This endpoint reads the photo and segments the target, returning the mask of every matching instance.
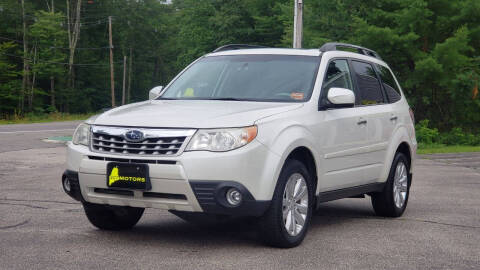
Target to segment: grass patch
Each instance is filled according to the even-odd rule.
[[[39,115],[29,114],[22,117],[16,115],[9,117],[5,119],[0,119],[0,125],[11,124],[18,124],[39,123],[65,121],[84,120],[95,114],[91,113],[85,114],[79,114],[57,113],[52,113],[48,114],[43,114]]]
[[[480,146],[457,145],[450,145],[450,146],[434,144],[435,145],[419,145],[419,147],[417,151],[417,154],[427,154],[446,153],[452,153],[473,152],[480,152]]]

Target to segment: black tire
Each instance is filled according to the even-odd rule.
[[[411,180],[411,175],[408,173],[410,169],[410,164],[407,157],[403,153],[397,152],[395,155],[385,186],[382,192],[373,193],[371,196],[372,205],[377,216],[381,216],[388,217],[400,217],[404,212],[407,206],[408,201],[410,192]],[[394,200],[394,182],[395,172],[397,165],[401,162],[405,164],[407,172],[407,188],[405,201],[402,207],[397,207]]]
[[[308,229],[310,222],[314,200],[314,195],[312,179],[305,165],[297,160],[289,159],[285,163],[280,174],[273,196],[270,207],[264,215],[260,218],[259,222],[261,235],[266,244],[274,247],[287,248],[298,246],[304,239]],[[302,175],[306,182],[308,197],[308,207],[304,225],[302,230],[295,236],[290,235],[287,231],[284,224],[282,212],[283,194],[289,177],[295,173],[298,173]]]
[[[85,213],[89,221],[96,227],[103,230],[125,230],[130,229],[135,226],[142,216],[145,208],[140,208],[124,206],[117,206],[103,205],[84,202],[83,205]]]

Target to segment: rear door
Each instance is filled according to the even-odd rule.
[[[367,114],[366,119],[368,121],[367,140],[367,148],[363,157],[365,160],[364,181],[368,183],[377,181],[385,165],[384,163],[389,140],[392,134],[394,126],[391,121],[392,115],[392,108],[388,102],[388,98],[383,90],[381,81],[375,64],[361,60],[351,59],[351,65],[355,75],[354,77],[358,90],[357,106],[365,109]]]
[[[381,83],[388,105],[382,106],[386,112],[381,119],[383,126],[382,142],[388,146],[394,133],[397,128],[403,124],[402,122],[403,116],[399,115],[403,108],[400,102],[402,96],[399,86],[395,80],[393,74],[390,69],[383,65],[375,64]],[[388,153],[385,151],[380,153],[376,158],[380,160],[377,162],[384,162],[387,158]],[[385,164],[386,166],[390,166],[390,164]]]

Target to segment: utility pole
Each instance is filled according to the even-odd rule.
[[[125,105],[126,95],[126,64],[127,56],[124,56],[123,61],[123,80],[122,97],[122,105]]]
[[[111,104],[112,108],[115,107],[115,101],[114,76],[113,57],[113,50],[112,31],[112,23],[111,16],[108,17],[109,25],[109,37],[110,57],[110,67],[111,87]]]
[[[294,15],[294,25],[293,44],[293,48],[302,48],[303,25],[303,0],[295,0]]]

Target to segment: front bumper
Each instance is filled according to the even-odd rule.
[[[268,208],[275,183],[274,172],[265,168],[276,168],[266,164],[278,162],[279,157],[273,154],[259,142],[254,141],[248,145],[233,151],[222,153],[200,152],[185,152],[181,155],[173,158],[160,158],[152,160],[153,157],[139,157],[101,154],[92,152],[86,146],[68,144],[67,171],[78,172],[78,177],[81,199],[92,203],[149,208],[147,207],[179,211],[202,212],[218,214],[259,216]],[[146,163],[149,165],[150,177],[152,188],[147,191],[127,190],[117,190],[106,187],[106,170],[107,164],[112,161],[119,162]],[[240,188],[244,199],[238,207],[230,207],[222,202],[226,186]]]

